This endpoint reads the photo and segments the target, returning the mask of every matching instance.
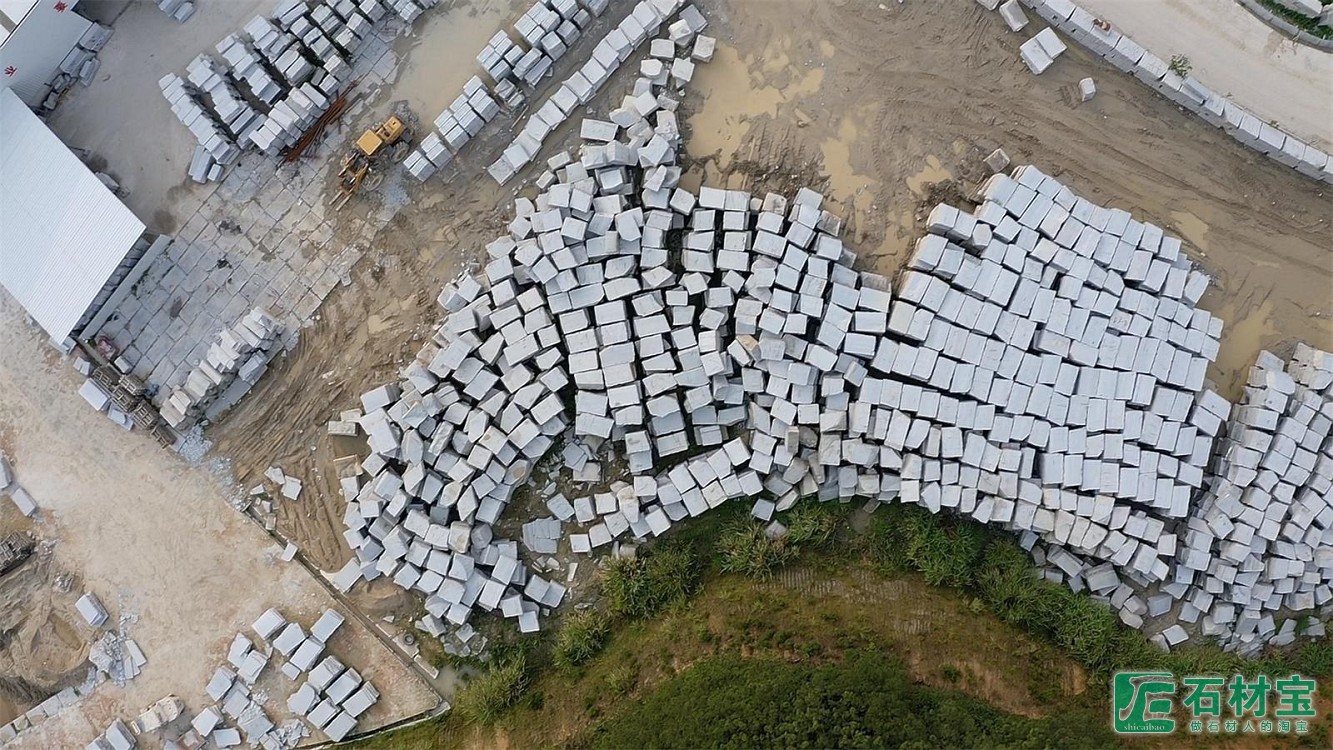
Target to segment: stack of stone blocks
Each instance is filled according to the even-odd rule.
[[[679,11],[680,19],[669,25],[668,37],[654,40],[651,51],[654,58],[674,59],[677,49],[686,47],[707,23],[694,5],[682,8],[683,0],[641,0],[630,13],[595,46],[591,58],[578,70],[572,73],[552,95],[538,107],[500,157],[488,167],[488,171],[499,184],[507,183],[518,171],[536,158],[548,136],[561,125],[580,107],[587,104],[631,55]],[[652,74],[642,78],[624,104],[612,113],[612,119],[622,125],[646,118],[661,110],[665,111],[664,117],[674,121],[674,101],[667,108],[660,105],[652,91],[653,87],[662,87],[670,80],[682,85],[689,83],[694,64],[688,57],[672,63],[671,73],[650,65]],[[654,145],[654,153],[665,155],[660,138]]]
[[[255,148],[272,157],[291,147],[311,127],[353,76],[355,63],[377,24],[391,9],[408,24],[439,0],[316,0],[280,0],[271,17],[256,16],[239,32],[228,35],[216,47],[217,57],[204,52],[190,64],[186,80],[170,73],[158,83],[176,114],[200,141],[190,165],[190,176],[197,182],[218,181],[244,150]]]
[[[566,594],[564,585],[533,574],[519,562],[517,542],[495,538],[493,528],[517,487],[527,480],[535,463],[567,432],[601,441],[612,435],[604,387],[628,385],[633,357],[626,300],[640,289],[632,257],[620,256],[615,237],[644,237],[653,261],[645,276],[656,285],[667,280],[665,234],[671,224],[645,223],[644,210],[629,206],[634,190],[630,169],[639,165],[636,150],[652,165],[645,180],[648,203],[665,209],[682,172],[674,163],[679,134],[673,120],[659,132],[643,117],[630,126],[655,135],[634,143],[589,142],[581,161],[555,160],[564,179],[534,202],[522,200],[510,235],[487,246],[491,262],[482,281],[466,275],[439,295],[448,319],[433,340],[403,372],[404,380],[363,394],[361,415],[343,413],[329,428],[344,436],[354,416],[373,453],[339,478],[347,501],[346,538],[356,554],[333,580],[344,591],[360,580],[388,577],[401,587],[427,595],[423,630],[436,633],[465,628],[474,609],[498,610],[528,632],[538,629],[540,611],[558,606]],[[598,340],[588,318],[594,307],[607,332],[606,365],[632,355],[604,378],[598,367]],[[560,394],[572,387],[589,388],[590,410],[571,422]],[[550,550],[561,524],[550,520],[526,535],[528,546]],[[666,529],[670,522],[664,510],[650,508],[633,517],[636,530]],[[670,78],[636,83],[655,99],[667,96]],[[670,440],[684,448],[683,417]],[[733,408],[727,418],[740,420],[744,413]],[[747,479],[746,486],[758,493],[758,483]],[[721,435],[720,426],[703,432]]]
[[[1265,429],[1282,433],[1262,459],[1271,474],[1219,475],[1213,460],[1220,436],[1234,437],[1243,421],[1205,379],[1218,351],[1223,322],[1197,306],[1210,281],[1186,256],[1180,240],[1120,209],[1097,205],[1031,165],[991,177],[978,190],[974,211],[938,205],[897,280],[855,270],[856,255],[840,241],[841,222],[812,190],[800,189],[794,199],[704,187],[696,194],[679,186],[678,135],[634,112],[634,94],[610,121],[584,120],[580,156],[556,155],[538,180],[539,196],[517,199],[509,233],[488,245],[485,270],[449,285],[440,296],[446,322],[396,382],[365,393],[358,425],[367,435],[370,457],[343,465],[346,536],[356,555],[334,579],[341,589],[382,576],[426,596],[427,632],[463,629],[477,608],[517,619],[525,633],[567,592],[527,569],[513,541],[495,538],[493,527],[533,465],[562,437],[569,466],[609,442],[627,459],[629,476],[586,498],[550,497],[544,517],[524,524],[524,546],[545,555],[555,528],[576,554],[665,533],[676,522],[738,499],[765,521],[804,498],[909,502],[1015,531],[1050,577],[1108,602],[1128,625],[1150,628],[1164,649],[1217,629],[1220,619],[1237,612],[1241,626],[1225,645],[1242,650],[1294,636],[1296,623],[1275,626],[1281,612],[1317,606],[1333,579],[1320,515],[1332,514],[1316,448],[1326,449],[1332,420],[1294,382],[1327,392],[1328,355],[1302,348],[1291,381],[1269,377],[1268,412],[1296,420],[1286,427],[1263,415]],[[1225,485],[1252,483],[1273,498],[1211,508],[1197,500]],[[668,78],[641,78],[634,87],[657,100],[664,96]]]
[[[225,721],[234,721],[251,746],[292,748],[314,728],[321,731],[332,741],[341,741],[353,731],[360,717],[379,700],[378,690],[354,669],[347,668],[328,649],[329,642],[346,621],[344,615],[327,608],[307,631],[297,622],[291,621],[276,609],[268,609],[251,626],[259,642],[242,633],[236,635],[227,651],[229,665],[216,669],[205,691],[214,704],[197,713],[192,722],[195,737],[201,741],[212,738],[216,743],[217,733],[226,730]],[[290,693],[285,706],[298,718],[277,726],[261,706],[267,697],[255,687],[269,663],[282,659],[280,670],[286,680],[300,684]]]
[[[172,18],[179,23],[185,23],[194,13],[196,8],[193,0],[158,0],[157,7]]]
[[[172,389],[160,408],[162,419],[173,428],[180,429],[205,414],[207,408],[235,382],[240,382],[247,391],[267,371],[268,363],[277,351],[278,338],[281,331],[278,322],[264,310],[257,308],[252,310],[231,327],[220,332],[205,356],[186,377],[184,383]]]
[[[1248,378],[1242,399],[1231,413],[1227,431],[1219,443],[1216,476],[1189,519],[1173,583],[1190,592],[1181,614],[1182,622],[1201,622],[1203,635],[1219,637],[1227,647],[1252,654],[1265,644],[1284,645],[1295,639],[1296,619],[1287,619],[1280,632],[1275,612],[1305,612],[1326,606],[1333,597],[1333,506],[1329,503],[1333,481],[1333,356],[1299,343],[1289,366],[1270,352],[1261,352]]]

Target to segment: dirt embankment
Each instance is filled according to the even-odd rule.
[[[56,578],[61,575],[50,555],[38,553],[0,578],[0,725],[6,723],[65,687],[81,683],[87,677],[88,629],[80,620],[73,605],[77,595],[56,591]],[[0,520],[0,537],[7,533],[6,527],[14,525]]]

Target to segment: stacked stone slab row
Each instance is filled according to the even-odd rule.
[[[190,177],[200,183],[220,179],[225,167],[239,158],[240,150],[234,140],[214,113],[204,105],[204,98],[198,87],[174,74],[168,74],[159,80],[159,86],[177,117],[195,136],[199,143],[193,156],[189,170]]]
[[[504,30],[497,31],[476,58],[478,64],[494,84],[493,89],[475,76],[467,82],[461,95],[434,119],[435,131],[427,135],[404,163],[407,171],[422,182],[448,164],[480,130],[500,112],[501,104],[513,108],[523,105],[525,96],[519,86],[535,87],[552,69],[555,62],[574,46],[585,30],[607,7],[609,0],[587,0],[582,6],[575,0],[552,0],[533,4],[515,23],[515,31],[520,41],[516,41]]]
[[[564,81],[560,88],[539,107],[524,125],[515,140],[487,170],[498,183],[503,184],[536,158],[546,138],[581,106],[587,104],[623,63],[651,36],[657,33],[664,23],[681,10],[684,0],[642,0],[626,18],[597,44],[590,59]],[[647,117],[661,107],[644,84],[637,84],[634,93],[638,98],[622,107],[624,123]],[[707,23],[692,5],[681,12],[688,34],[699,33]],[[670,107],[674,111],[675,101],[671,100]],[[678,82],[689,82],[687,76]]]
[[[266,372],[268,363],[277,351],[276,343],[281,332],[279,324],[264,310],[257,308],[249,312],[230,328],[219,333],[217,341],[210,346],[203,360],[191,371],[182,385],[173,389],[164,402],[161,411],[162,419],[173,428],[182,428],[203,414],[205,409],[237,379],[251,387]]]
[[[326,77],[324,83],[330,87],[331,94],[309,81],[300,84],[290,89],[285,97],[277,101],[258,127],[251,131],[248,138],[249,143],[270,156],[276,156],[294,144],[300,137],[318,118],[329,105],[330,95],[336,95],[337,87],[331,77]]]
[[[479,134],[484,125],[499,114],[501,107],[478,76],[474,76],[463,86],[463,91],[434,122],[435,129],[426,136],[419,147],[409,155],[405,165],[409,173],[423,181],[441,167],[447,165],[466,143]]]
[[[165,13],[173,18],[177,23],[184,23],[195,13],[195,3],[190,0],[158,0],[157,7]]]
[[[237,34],[227,35],[215,48],[229,66],[231,76],[249,95],[263,104],[270,105],[286,91],[286,86],[278,81],[267,63],[267,57],[271,52],[276,57],[280,52],[278,47],[286,39],[269,20],[263,17],[256,17],[243,29],[250,39]]]
[[[196,57],[187,68],[187,80],[196,86],[200,92],[208,97],[210,110],[218,117],[232,142],[243,139],[243,135],[258,127],[259,114],[248,102],[238,89],[232,77],[230,67],[209,55],[203,54]],[[231,157],[239,156],[238,148]]]
[[[1190,75],[1182,76],[1170,69],[1170,64],[1112,27],[1098,28],[1096,17],[1070,0],[1020,0],[1044,20],[1116,67],[1138,79],[1175,103],[1223,130],[1243,144],[1313,179],[1333,184],[1333,163],[1327,153],[1271,124],[1228,99],[1224,94],[1212,91]],[[1023,15],[1016,7],[1007,12],[1002,5],[1001,13],[1016,32],[1013,18]]]
[[[1250,654],[1266,644],[1284,645],[1294,639],[1294,632],[1280,630],[1278,621],[1284,612],[1305,612],[1333,601],[1333,492],[1333,389],[1333,355],[1300,344],[1289,367],[1270,352],[1262,352],[1250,373],[1241,402],[1233,409],[1216,467],[1216,476],[1190,518],[1171,593],[1183,600],[1181,621],[1200,624],[1202,635],[1218,637],[1226,647]]]

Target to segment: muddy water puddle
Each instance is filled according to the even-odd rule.
[[[472,0],[428,13],[412,36],[395,43],[395,52],[406,61],[399,66],[397,80],[392,88],[394,99],[405,99],[427,133],[434,118],[461,94],[463,84],[477,72],[476,57],[493,34],[517,15],[525,3],[509,0]]]

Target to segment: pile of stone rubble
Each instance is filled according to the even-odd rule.
[[[100,67],[100,61],[96,55],[107,43],[112,33],[112,29],[92,21],[88,28],[68,54],[61,62],[54,77],[45,88],[46,93],[40,103],[34,110],[39,114],[53,110],[59,103],[64,93],[77,82],[85,86],[91,85]]]
[[[680,187],[670,79],[641,78],[609,122],[585,120],[579,157],[554,156],[535,201],[520,197],[509,233],[488,245],[485,269],[448,286],[438,298],[447,319],[398,381],[365,393],[358,423],[367,436],[371,455],[342,474],[348,541],[357,554],[335,578],[341,589],[380,575],[426,595],[428,632],[464,626],[477,608],[517,619],[525,632],[565,597],[565,586],[534,574],[492,529],[536,462],[560,443],[570,466],[610,444],[628,460],[629,477],[590,497],[548,500],[553,517],[524,527],[524,546],[543,555],[556,528],[574,553],[664,533],[676,522],[739,499],[765,520],[804,497],[910,502],[1014,530],[1054,578],[1100,597],[1165,647],[1185,640],[1190,622],[1205,636],[1229,630],[1228,647],[1249,651],[1282,637],[1276,619],[1327,602],[1333,553],[1322,537],[1333,465],[1327,355],[1302,348],[1293,377],[1260,380],[1283,399],[1251,393],[1236,410],[1205,383],[1223,322],[1196,306],[1209,281],[1184,255],[1180,240],[1122,210],[1096,205],[1030,165],[985,181],[972,212],[940,204],[897,281],[854,269],[856,255],[840,241],[841,222],[812,190],[801,189],[793,199],[702,187],[697,194]],[[1246,425],[1281,434],[1260,449]],[[636,104],[646,91],[658,104],[646,118]]]

